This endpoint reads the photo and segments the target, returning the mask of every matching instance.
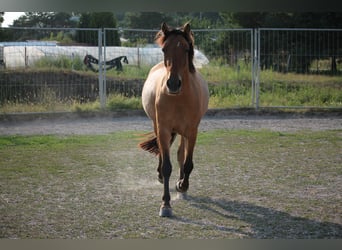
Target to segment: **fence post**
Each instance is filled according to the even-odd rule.
[[[251,49],[250,47],[251,55],[251,85],[252,89],[251,98],[252,99],[251,102],[253,107],[255,104],[255,69],[255,54],[254,50],[255,50],[254,38],[255,34],[254,29],[251,29],[250,34],[251,32],[251,39],[250,43]]]
[[[253,104],[255,105],[255,109],[258,110],[259,106],[259,95],[260,81],[259,83],[260,75],[260,30],[258,29],[254,29],[254,37],[253,50],[254,48],[253,55],[254,53],[253,62],[253,76],[252,83],[254,84],[253,91]]]
[[[107,101],[107,96],[106,79],[106,46],[106,28],[104,28],[103,31],[103,45],[104,43],[103,50],[103,64],[101,66],[103,65],[102,73],[103,75],[103,94],[104,102],[103,106],[100,107],[103,109],[104,109],[106,105]]]
[[[98,77],[99,83],[99,89],[100,107],[101,109],[105,109],[106,105],[106,88],[104,87],[103,74],[103,68],[102,49],[102,38],[103,34],[102,29],[99,29],[98,32],[98,46],[99,50],[98,52],[99,64],[99,69],[98,73],[99,73]]]

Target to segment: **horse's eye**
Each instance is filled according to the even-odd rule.
[[[166,51],[166,49],[164,48],[162,48],[163,53],[167,52]]]

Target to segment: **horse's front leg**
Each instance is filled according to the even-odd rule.
[[[168,217],[172,216],[172,211],[170,203],[171,196],[170,198],[169,181],[172,171],[172,167],[170,159],[170,155],[169,151],[170,145],[171,134],[163,133],[159,133],[159,146],[161,158],[161,172],[163,180],[164,190],[162,198],[162,206],[161,204],[159,215],[162,217]]]
[[[176,190],[179,192],[184,193],[188,190],[189,186],[189,178],[191,173],[193,169],[193,154],[194,148],[196,141],[196,134],[185,139],[185,155],[186,155],[184,164],[183,169],[181,169],[180,179],[179,180],[176,185]]]
[[[158,173],[158,181],[163,184],[162,166],[162,157],[160,153],[159,155],[159,159],[157,171]],[[174,141],[176,137],[176,133],[172,133],[171,135],[170,146],[171,148],[171,146]],[[183,165],[184,158],[184,154],[183,152],[183,156],[182,165]],[[184,149],[183,150],[184,152]]]

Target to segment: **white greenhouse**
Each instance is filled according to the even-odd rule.
[[[99,57],[99,48],[95,46],[58,46],[56,42],[36,42],[32,41],[30,42],[16,42],[0,43],[0,47],[2,52],[2,59],[6,68],[16,68],[33,66],[36,61],[44,57],[57,58],[61,56],[66,56],[72,59],[79,56],[82,60],[87,54],[97,58]],[[108,61],[121,56],[126,56],[130,65],[147,65],[151,66],[163,60],[163,54],[160,48],[142,47],[144,48],[130,47],[110,47],[108,46],[103,48],[103,59]],[[201,51],[195,50],[194,61],[195,66],[199,68],[204,65],[208,64],[209,60]]]

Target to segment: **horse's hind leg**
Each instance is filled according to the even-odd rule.
[[[185,139],[182,135],[180,141],[180,142],[177,153],[177,158],[179,165],[179,180],[183,179],[184,177],[184,165],[185,149],[184,145],[185,143]]]
[[[159,155],[159,159],[157,171],[158,173],[158,180],[162,185],[163,183],[163,178],[161,170],[162,164],[162,160],[161,155]]]
[[[180,140],[179,149],[178,147],[177,155],[179,166],[179,178],[176,184],[176,190],[178,191],[177,196],[178,198],[183,199],[187,199],[186,191],[181,191],[180,185],[182,180],[184,179],[184,171],[185,147],[185,143],[186,139],[182,136]]]

